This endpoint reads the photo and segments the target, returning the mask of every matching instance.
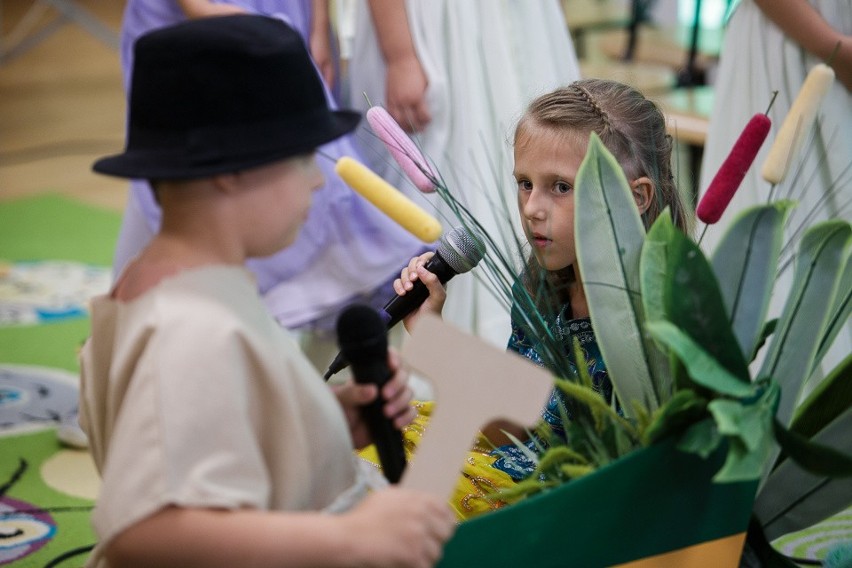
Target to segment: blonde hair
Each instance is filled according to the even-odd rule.
[[[530,104],[516,127],[514,140],[516,144],[536,126],[552,131],[579,134],[585,139],[593,131],[621,165],[628,179],[646,176],[653,181],[654,194],[648,207],[641,217],[647,230],[664,208],[669,207],[674,224],[684,232],[690,232],[691,219],[675,182],[671,164],[673,140],[666,130],[665,118],[658,106],[636,89],[618,82],[599,79],[583,79],[539,97]],[[544,276],[532,255],[527,262],[527,289],[539,299]],[[566,279],[573,279],[573,270],[547,275],[550,286],[560,296]]]

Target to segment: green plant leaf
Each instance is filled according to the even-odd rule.
[[[796,433],[786,429],[777,419],[774,424],[775,435],[782,449],[787,456],[805,470],[818,475],[833,477],[845,477],[852,476],[852,455],[848,455],[831,447],[816,443]]]
[[[665,312],[670,322],[680,329],[696,343],[701,346],[721,365],[727,369],[730,374],[747,383],[751,380],[746,362],[732,329],[713,269],[698,246],[682,232],[674,231],[667,247],[668,259],[664,294]]]
[[[643,445],[649,445],[671,434],[681,432],[690,425],[696,422],[696,419],[706,413],[707,401],[692,389],[677,391],[672,397],[652,415],[650,423],[643,433]]]
[[[852,503],[852,478],[832,478],[807,472],[792,460],[786,460],[772,472],[759,492],[755,501],[755,513],[760,519],[768,536],[773,539],[791,532],[804,529],[848,508]],[[852,453],[852,438],[849,434],[852,429],[852,408],[847,408],[845,412],[812,437],[812,441],[848,454]]]
[[[684,364],[691,379],[696,383],[721,394],[739,398],[753,397],[757,388],[749,382],[745,382],[733,374],[684,331],[667,321],[655,321],[646,323],[647,328],[653,337],[677,354],[680,360]]]
[[[852,354],[849,354],[840,364],[831,371],[796,409],[790,429],[806,438],[810,438],[852,406]]]
[[[686,452],[696,454],[705,459],[706,459],[717,449],[724,439],[724,438],[719,432],[715,422],[711,417],[691,425],[683,435],[678,443],[677,448]]]
[[[792,201],[785,200],[743,210],[735,219],[714,251],[711,261],[735,336],[743,354],[748,356],[755,352],[768,309],[783,240],[784,225],[794,205]]]
[[[842,328],[849,325],[850,317],[852,313],[852,262],[849,255],[847,255],[839,285],[833,305],[829,312],[829,320],[827,328],[820,342],[812,367],[812,373],[822,360]]]
[[[654,377],[665,377],[667,365],[662,357],[650,355],[654,346],[643,338],[643,317],[639,295],[639,260],[645,232],[627,181],[619,164],[601,142],[596,133],[591,133],[587,153],[578,171],[575,182],[575,231],[578,263],[598,343],[615,391],[625,413],[632,413],[632,401],[638,400],[653,411],[660,405],[660,389],[668,390],[670,385],[655,385]]]
[[[720,434],[725,435],[729,443],[726,462],[713,478],[717,482],[729,482],[759,479],[765,468],[765,463],[775,447],[776,442],[773,436],[773,417],[780,393],[777,384],[771,382],[761,395],[750,403],[746,404],[739,401],[720,399],[713,400],[707,406],[713,416]]]
[[[790,422],[805,379],[809,376],[820,340],[826,328],[829,311],[839,283],[843,261],[847,256],[852,236],[852,228],[848,222],[837,219],[817,223],[807,230],[803,236],[799,247],[792,289],[782,311],[777,328],[771,339],[768,352],[759,372],[759,377],[771,377],[780,384],[782,394],[777,416],[780,423],[786,427]]]
[[[677,230],[672,221],[670,211],[667,207],[657,218],[647,233],[640,257],[640,284],[642,296],[642,302],[646,319],[650,321],[665,319],[669,319],[666,312],[664,294],[667,270],[667,250],[668,244]]]

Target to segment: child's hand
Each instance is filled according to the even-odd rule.
[[[426,97],[428,85],[428,79],[416,55],[388,61],[386,75],[386,108],[403,130],[410,133],[423,131],[431,121],[431,114]]]
[[[401,429],[413,421],[416,415],[416,410],[411,404],[414,395],[408,384],[409,374],[400,364],[400,360],[397,352],[393,348],[389,348],[388,357],[389,368],[394,371],[394,375],[383,387],[381,393],[385,400],[384,411],[385,416],[392,420],[395,427]],[[375,384],[358,384],[350,379],[345,383],[332,387],[346,415],[355,447],[359,449],[367,446],[372,442],[366,424],[361,420],[359,407],[373,401],[379,393]]]
[[[404,296],[408,291],[412,290],[416,281],[420,280],[429,291],[429,296],[421,306],[403,319],[404,325],[410,332],[419,314],[426,312],[431,312],[440,316],[446,299],[446,289],[435,274],[424,268],[425,264],[435,255],[430,251],[412,259],[407,266],[402,269],[400,277],[393,282],[394,291],[400,296]]]
[[[455,517],[447,503],[442,499],[420,492],[391,487],[373,493],[349,513],[340,518],[344,521],[344,530],[353,537],[353,542],[357,543],[352,555],[353,565],[377,567],[410,567],[425,568],[433,566],[441,557],[444,544],[455,531]]]

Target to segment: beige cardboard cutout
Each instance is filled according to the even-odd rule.
[[[553,387],[553,381],[548,371],[515,354],[501,350],[453,327],[436,316],[424,314],[401,350],[404,362],[410,369],[431,382],[435,393],[435,406],[422,439],[400,482],[403,487],[425,491],[443,498],[451,496],[466,455],[478,431],[484,426],[498,419],[514,422],[522,426],[531,426],[537,421]]]

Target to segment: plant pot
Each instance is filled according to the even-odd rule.
[[[440,568],[483,566],[493,568],[526,566],[547,567],[590,567],[622,565],[648,567],[693,566],[738,567],[758,482],[714,483],[711,479],[725,459],[726,446],[706,459],[676,450],[675,441],[670,439],[639,450],[591,474],[544,493],[463,523],[446,546]]]

